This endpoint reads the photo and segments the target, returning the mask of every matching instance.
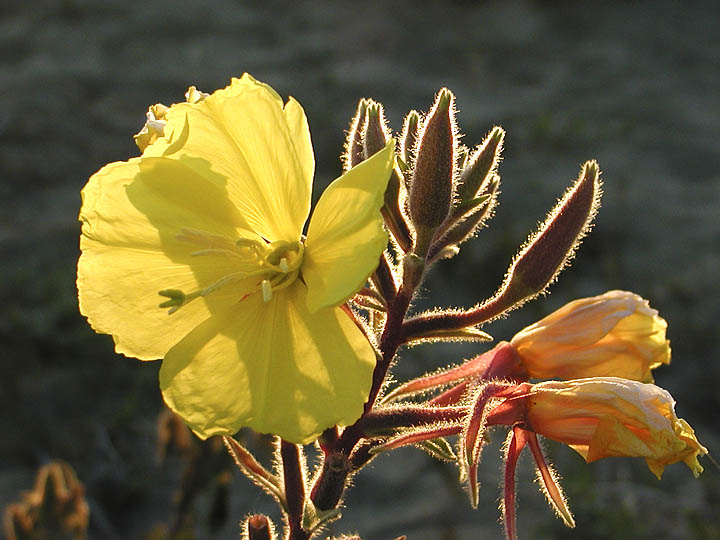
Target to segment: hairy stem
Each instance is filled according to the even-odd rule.
[[[283,470],[284,490],[287,503],[288,524],[289,530],[286,536],[287,540],[309,540],[311,534],[302,528],[302,523],[305,501],[305,486],[300,446],[283,440],[280,444],[280,452]]]
[[[387,316],[380,340],[380,356],[374,369],[371,389],[365,407],[363,415],[354,425],[347,427],[339,438],[325,448],[322,467],[314,483],[311,495],[312,501],[319,510],[331,510],[339,504],[351,474],[356,470],[355,466],[360,466],[370,460],[366,459],[350,460],[350,456],[364,434],[362,424],[365,417],[371,413],[398,348],[403,344],[403,323],[415,291],[421,280],[422,274],[422,262],[418,272],[406,272],[401,286],[388,305]]]

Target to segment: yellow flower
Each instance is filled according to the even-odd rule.
[[[651,370],[670,361],[670,347],[666,335],[667,324],[647,302],[636,294],[624,291],[611,291],[599,296],[575,300],[515,335],[511,341],[531,377],[542,379],[570,379],[600,376],[614,376],[644,382],[653,382]]]
[[[526,400],[526,419],[529,429],[546,437],[569,445],[590,462],[607,456],[644,457],[650,469],[659,479],[666,465],[682,461],[688,466],[696,477],[704,470],[697,457],[708,452],[698,441],[693,430],[686,421],[677,417],[674,410],[675,401],[668,392],[654,385],[612,377],[598,377],[568,381],[551,381],[535,384]]]
[[[360,417],[369,392],[375,360],[374,349],[342,304],[365,284],[387,243],[380,210],[394,158],[393,143],[333,182],[322,195],[303,236],[310,205],[314,160],[307,119],[301,106],[292,98],[285,104],[272,88],[246,75],[207,97],[190,91],[187,103],[175,104],[163,113],[162,135],[149,142],[140,158],[109,164],[92,176],[83,191],[81,251],[78,267],[79,308],[97,332],[112,334],[118,352],[144,360],[161,358],[160,383],[165,400],[200,437],[233,433],[243,426],[279,435],[290,442],[307,443],[333,424],[348,425]]]

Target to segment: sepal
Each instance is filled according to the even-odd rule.
[[[224,436],[223,441],[228,451],[238,467],[249,479],[278,501],[283,508],[287,510],[287,504],[282,489],[280,480],[274,475],[265,469],[245,447],[232,437],[228,436]]]

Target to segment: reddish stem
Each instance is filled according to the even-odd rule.
[[[389,304],[384,329],[380,339],[380,348],[381,356],[378,360],[373,373],[372,385],[363,415],[355,424],[347,427],[339,438],[327,449],[321,471],[315,481],[311,495],[312,501],[319,510],[328,510],[336,507],[339,503],[350,476],[355,470],[349,458],[356,446],[363,436],[362,421],[372,410],[396,352],[402,343],[402,325],[416,287],[408,288],[404,282]]]
[[[305,500],[305,484],[300,449],[296,444],[290,443],[283,440],[280,444],[280,452],[283,469],[284,489],[287,506],[289,533],[288,540],[307,540],[311,537],[310,533],[302,528],[302,523]]]
[[[414,337],[436,329],[451,330],[460,329],[481,324],[497,317],[509,309],[517,301],[504,296],[496,296],[477,307],[466,311],[423,315],[411,318],[404,323],[402,330],[402,337],[406,342]]]

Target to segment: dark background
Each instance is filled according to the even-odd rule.
[[[315,195],[339,173],[344,131],[360,97],[372,97],[384,103],[393,129],[400,130],[403,114],[412,108],[427,110],[440,86],[455,91],[465,145],[473,147],[495,123],[507,129],[501,202],[491,228],[481,233],[456,259],[439,264],[425,291],[425,302],[441,306],[470,306],[493,292],[517,248],[589,158],[599,159],[606,193],[595,228],[550,294],[486,329],[500,340],[573,298],[620,288],[641,293],[668,321],[674,363],[657,371],[656,380],[678,400],[677,413],[689,421],[711,453],[719,454],[720,297],[718,293],[720,208],[720,9],[715,1],[593,2],[350,1],[268,2],[165,0],[36,0],[3,3],[0,9],[0,481],[0,509],[31,487],[37,467],[51,459],[67,459],[87,488],[93,538],[154,538],[161,538],[161,525],[174,519],[173,495],[179,487],[180,460],[161,468],[155,454],[156,420],[162,405],[157,384],[158,363],[143,363],[115,355],[110,337],[95,335],[77,312],[75,282],[81,189],[89,176],[105,164],[138,154],[131,137],[142,125],[148,104],[179,102],[190,83],[210,93],[245,71],[302,102],[308,115],[318,164]],[[519,464],[519,530],[521,538],[720,539],[720,472],[705,459],[706,472],[697,482],[681,463],[670,467],[659,483],[641,460],[607,460],[589,466],[567,448],[548,445],[576,515],[577,531],[564,530],[533,485],[530,459]],[[359,531],[366,540],[387,540],[405,532],[410,540],[502,539],[496,508],[500,471],[498,431],[481,467],[481,509],[473,512],[458,486],[454,466],[432,462],[416,449],[406,449],[380,459],[355,481],[343,518],[332,527],[332,533]],[[469,356],[483,347],[428,346],[404,352],[397,377],[405,378]],[[238,473],[231,484],[231,517],[216,538],[238,538],[236,522],[250,511],[275,511],[268,499]],[[201,496],[196,507],[201,518],[209,502]],[[210,537],[198,517],[197,538]]]

